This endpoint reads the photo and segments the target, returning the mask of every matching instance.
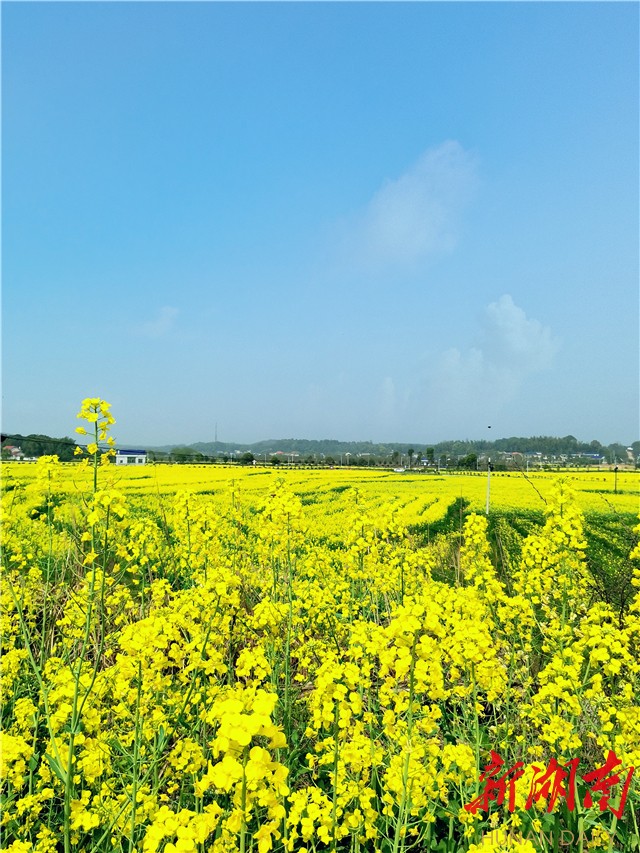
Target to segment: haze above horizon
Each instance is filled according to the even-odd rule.
[[[3,432],[71,435],[82,398],[97,395],[111,402],[118,433],[155,446],[212,441],[216,427],[220,441],[256,442],[270,435],[397,443],[549,435],[627,444],[640,437],[638,346],[638,5],[633,3],[35,3],[2,3],[3,155]]]

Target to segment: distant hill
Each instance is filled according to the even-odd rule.
[[[561,437],[543,436],[499,438],[493,441],[481,440],[452,440],[429,444],[424,442],[404,443],[383,443],[344,441],[333,439],[312,440],[291,438],[265,440],[248,444],[232,442],[198,442],[190,445],[174,444],[159,446],[145,446],[147,450],[162,458],[170,454],[183,457],[200,456],[211,458],[237,458],[244,453],[251,453],[257,459],[268,459],[275,454],[285,456],[292,455],[299,460],[311,459],[319,462],[336,460],[365,463],[369,459],[381,462],[401,457],[409,457],[409,450],[416,461],[424,457],[437,461],[443,458],[455,461],[467,456],[500,453],[529,455],[540,454],[545,457],[583,457],[595,461],[600,458],[607,462],[634,462],[640,458],[640,441],[635,441],[629,445],[614,443],[605,446],[598,441],[581,442],[571,435]],[[69,437],[55,438],[44,435],[2,434],[2,447],[7,449],[2,455],[11,458],[10,448],[19,448],[26,457],[35,457],[45,454],[57,454],[63,461],[73,459],[76,442]],[[119,447],[132,446],[119,441]]]
[[[369,453],[373,455],[383,455],[388,452],[388,446],[383,444],[374,444],[370,441],[360,442],[344,442],[333,439],[314,440],[289,438],[289,439],[265,440],[248,445],[226,444],[222,448],[228,452],[238,449],[251,452],[258,456],[273,453],[297,453],[303,456],[312,455],[334,455],[349,452],[353,454]],[[221,442],[199,443],[190,446],[205,455],[218,452]]]
[[[538,453],[545,456],[580,455],[593,458],[600,455],[608,460],[628,461],[627,447],[631,447],[634,460],[640,455],[640,440],[628,446],[616,443],[605,446],[598,441],[581,442],[571,435],[563,437],[542,436],[501,438],[494,441],[480,440],[451,440],[431,444],[422,442],[406,443],[383,443],[344,441],[333,439],[316,440],[291,438],[265,440],[253,443],[213,442],[199,442],[189,445],[167,445],[147,449],[164,453],[180,450],[211,457],[250,452],[257,458],[274,454],[295,454],[303,458],[314,456],[320,460],[323,456],[336,458],[349,454],[356,457],[367,455],[378,458],[390,457],[394,453],[405,455],[412,449],[417,459],[426,455],[459,457],[470,454],[485,454],[493,452],[532,454]]]

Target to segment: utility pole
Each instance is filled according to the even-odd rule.
[[[491,465],[491,460],[488,456],[487,467],[487,480],[486,503],[486,515],[489,516],[490,502],[490,491]],[[488,426],[488,429],[491,429],[491,426]]]
[[[491,471],[491,462],[490,457],[488,457],[487,470],[487,479],[486,502],[486,515],[489,516],[490,502],[490,493]]]

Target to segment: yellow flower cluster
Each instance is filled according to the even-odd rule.
[[[84,426],[78,426],[75,430],[79,435],[90,436],[94,439],[88,443],[86,447],[88,454],[94,458],[96,464],[100,455],[101,464],[108,464],[110,457],[115,455],[114,447],[116,442],[108,433],[115,420],[110,411],[111,404],[99,398],[84,398],[81,408],[77,415],[78,419],[85,420],[89,425],[93,425],[93,433],[87,431]],[[99,455],[99,441],[107,441],[108,450]],[[82,449],[79,445],[75,450],[75,455],[82,455]]]
[[[468,512],[454,533],[432,532],[449,511],[456,496],[431,493],[429,477],[412,475],[399,491],[397,475],[365,472],[284,472],[151,468],[151,472],[77,469],[49,458],[5,480],[3,497],[2,684],[5,707],[1,733],[2,851],[41,853],[125,851],[129,853],[247,853],[255,851],[390,853],[437,849],[446,853],[532,853],[534,837],[552,836],[558,821],[573,819],[548,793],[526,808],[536,769],[555,758],[562,764],[579,755],[583,774],[602,766],[611,749],[620,760],[619,775],[640,764],[640,568],[631,569],[635,593],[618,610],[599,590],[592,574],[579,501],[566,481],[547,491],[546,517],[508,561],[497,559],[494,519]],[[473,813],[463,807],[479,796],[490,749],[523,770],[514,787],[514,813],[504,803]],[[79,416],[94,426],[96,443],[105,439],[113,422],[108,403],[85,399]],[[610,839],[611,810],[590,810],[585,847]],[[621,845],[633,834],[632,811],[639,803],[637,779],[630,779],[625,816],[612,829]],[[613,786],[609,807],[618,808],[622,781]],[[581,803],[587,790],[581,780],[575,793]]]

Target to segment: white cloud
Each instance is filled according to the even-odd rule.
[[[169,306],[164,306],[159,309],[154,318],[140,324],[137,328],[139,333],[146,337],[155,338],[159,338],[164,336],[172,329],[179,312],[177,308]]]
[[[552,334],[550,328],[541,324],[538,320],[528,318],[523,310],[515,304],[511,296],[507,294],[487,307],[478,336],[478,344],[465,351],[452,348],[443,353],[438,366],[435,379],[439,393],[459,401],[477,399],[480,395],[489,394],[502,401],[513,398],[529,377],[536,373],[551,368],[560,343]]]
[[[347,241],[351,243],[358,262],[366,267],[411,266],[433,254],[450,251],[456,246],[459,216],[477,183],[475,159],[456,141],[448,141],[425,152],[411,168],[395,180],[388,180],[374,195],[366,208],[349,227]]]
[[[483,333],[482,348],[488,362],[498,368],[521,374],[535,372],[551,367],[559,345],[557,340],[553,338],[549,327],[545,327],[537,320],[527,318],[525,312],[514,303],[511,295],[503,295],[498,301],[489,305],[487,309]]]
[[[373,373],[364,378],[355,367],[351,373],[325,379],[310,387],[301,409],[304,414],[304,429],[324,432],[331,436],[376,436],[383,440],[418,441],[421,435],[425,441],[438,441],[446,438],[486,436],[489,424],[498,438],[510,424],[519,422],[521,412],[530,410],[530,386],[536,376],[553,367],[559,343],[548,326],[529,316],[506,294],[486,306],[466,346],[454,346],[433,355],[424,355],[417,364],[407,364],[401,369],[391,364],[374,378]],[[544,408],[543,400],[539,398],[537,406]]]

